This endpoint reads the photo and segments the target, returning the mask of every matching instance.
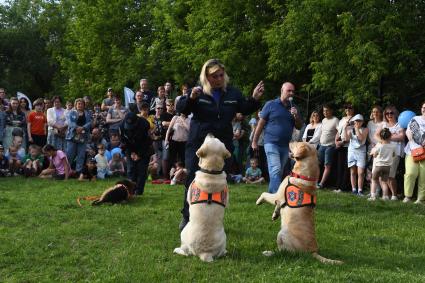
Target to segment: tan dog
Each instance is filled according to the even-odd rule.
[[[209,134],[202,145],[196,153],[199,158],[199,166],[201,170],[197,171],[194,180],[189,188],[188,193],[187,200],[189,204],[190,220],[181,233],[181,246],[174,249],[174,253],[187,256],[190,255],[197,255],[202,261],[211,262],[214,258],[226,255],[226,235],[224,229],[223,222],[225,206],[228,204],[228,194],[226,177],[226,173],[222,171],[224,166],[224,160],[232,156],[221,141]]]
[[[318,164],[317,151],[305,142],[290,143],[291,151],[296,162],[291,175],[286,177],[275,194],[266,193],[262,193],[256,203],[258,206],[265,201],[276,206],[272,217],[273,221],[282,215],[281,228],[277,236],[277,243],[279,251],[280,250],[311,252],[314,257],[323,263],[332,264],[342,264],[342,262],[325,258],[319,255],[315,232],[314,213],[314,209],[316,194],[316,183],[319,177],[320,171]],[[266,251],[262,253],[268,257],[274,253],[270,251]]]

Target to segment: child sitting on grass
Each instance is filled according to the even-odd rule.
[[[388,181],[390,169],[396,155],[396,150],[397,148],[395,144],[390,143],[391,133],[388,128],[383,128],[379,134],[381,141],[372,149],[370,154],[374,156],[373,163],[372,175],[371,192],[370,197],[368,200],[372,201],[376,200],[376,188],[379,181],[383,192],[382,200],[389,200],[389,192]]]
[[[41,172],[39,176],[41,178],[53,178],[57,180],[67,180],[70,174],[71,169],[66,154],[62,151],[57,149],[52,145],[48,144],[43,147],[43,151],[49,158],[49,167]]]
[[[44,157],[41,153],[39,145],[33,144],[29,146],[29,152],[23,159],[23,172],[25,177],[37,176],[41,173],[43,166]]]
[[[185,169],[183,163],[179,161],[175,163],[175,167],[173,167],[170,171],[170,178],[171,180],[170,185],[183,184],[185,184],[187,176],[187,169]]]
[[[21,167],[22,165],[21,158],[18,154],[18,150],[17,146],[11,145],[9,148],[7,157],[9,162],[9,166],[10,174],[13,176],[18,176],[21,172]]]
[[[256,158],[251,158],[250,161],[250,166],[246,171],[245,176],[243,179],[243,181],[247,184],[260,184],[264,182],[265,180],[262,176],[262,172],[260,168],[258,168],[258,159]]]
[[[114,176],[123,176],[125,175],[125,171],[123,159],[120,152],[117,151],[113,153],[112,158],[109,162],[109,169],[110,173]]]
[[[98,149],[98,153],[95,157],[96,162],[97,166],[97,178],[100,179],[105,179],[106,176],[110,175],[108,161],[105,155],[106,149],[105,145],[103,144],[98,144],[97,149]]]
[[[11,175],[10,173],[9,166],[8,158],[5,155],[4,148],[0,143],[0,177],[7,177]]]
[[[96,179],[98,175],[98,173],[96,165],[96,160],[93,158],[88,158],[85,165],[84,164],[83,168],[82,172],[81,172],[78,180],[80,181],[87,180],[92,181],[96,181]]]

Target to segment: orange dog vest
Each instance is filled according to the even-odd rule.
[[[295,208],[307,206],[315,207],[316,203],[316,197],[310,194],[304,192],[299,188],[293,184],[291,184],[288,179],[288,183],[285,189],[285,204],[283,205],[286,205],[292,208]]]
[[[214,193],[208,193],[203,191],[199,188],[195,182],[194,181],[191,185],[191,204],[203,203],[212,204],[210,203],[215,203],[220,205],[224,207],[226,207],[226,203],[228,191],[228,187],[226,185],[223,191]]]

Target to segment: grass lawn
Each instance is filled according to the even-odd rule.
[[[365,199],[347,194],[337,194],[327,191],[320,191],[316,211],[316,229],[321,256],[345,261],[343,266],[324,266],[307,254],[280,253],[270,258],[261,255],[262,250],[276,250],[275,239],[281,223],[271,221],[273,207],[267,204],[257,207],[255,201],[261,192],[266,190],[266,186],[230,185],[230,206],[226,209],[225,223],[228,255],[210,264],[201,262],[197,257],[185,257],[172,254],[173,249],[180,244],[178,227],[183,194],[183,186],[147,185],[145,195],[126,205],[90,207],[85,201],[83,209],[77,206],[76,196],[98,195],[113,181],[100,181],[93,183],[83,183],[73,180],[66,182],[15,177],[0,179],[0,282],[235,282],[425,282],[425,206],[395,202],[369,202]]]

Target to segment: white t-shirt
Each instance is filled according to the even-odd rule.
[[[421,144],[416,143],[418,142],[422,142],[423,143],[425,139],[425,118],[422,116],[415,116],[409,123],[407,127],[406,133],[409,132],[411,133],[413,137],[407,144],[404,150],[404,151],[407,155],[411,155],[411,150],[421,147]],[[417,142],[414,141],[416,140]]]
[[[372,146],[378,143],[379,142],[375,137],[376,131],[380,128],[382,128],[382,121],[380,122],[375,123],[373,120],[371,120],[367,123],[367,127],[369,130],[368,139],[370,143]]]
[[[385,144],[377,143],[373,151],[378,154],[377,155],[374,159],[374,166],[391,166],[393,162],[396,155],[397,146],[396,145],[391,143]]]
[[[345,130],[346,130],[347,123],[349,119],[348,117],[344,116],[339,122],[337,127],[338,135],[340,136],[341,140],[345,142],[343,146],[346,147],[350,146],[349,145],[349,140],[346,140],[345,134]]]
[[[338,128],[339,119],[335,117],[330,118],[332,119],[324,118],[322,121],[321,133],[320,138],[320,145],[327,146],[335,145],[335,137],[337,133],[337,126]]]

